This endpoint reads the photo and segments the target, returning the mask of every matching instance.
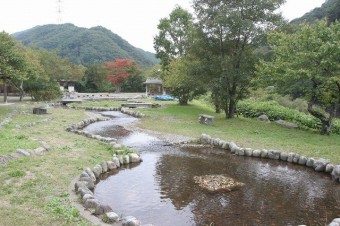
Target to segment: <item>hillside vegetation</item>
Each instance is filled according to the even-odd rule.
[[[37,26],[28,30],[12,34],[25,45],[33,46],[50,50],[57,50],[62,57],[67,57],[72,62],[76,64],[89,65],[98,64],[118,58],[131,59],[133,60],[142,66],[152,66],[158,63],[158,62],[154,54],[144,51],[133,46],[116,34],[103,27],[99,26],[88,29],[78,27],[72,24],[62,24],[58,25],[49,25]]]
[[[293,20],[292,23],[312,22],[321,19],[326,18],[331,22],[333,22],[340,19],[340,1],[338,0],[326,0],[324,4],[323,3],[321,7],[318,7],[309,12],[305,14],[301,17]]]

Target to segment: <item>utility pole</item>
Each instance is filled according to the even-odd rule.
[[[57,0],[57,13],[58,15],[57,20],[57,24],[61,24],[62,22],[62,0]]]

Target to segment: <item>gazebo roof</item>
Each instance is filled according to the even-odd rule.
[[[157,84],[162,85],[163,83],[164,82],[160,79],[156,78],[150,78],[146,80],[143,84]]]

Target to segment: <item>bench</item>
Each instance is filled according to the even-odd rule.
[[[36,107],[34,108],[33,109],[33,114],[38,114],[39,115],[43,114],[47,114],[47,108],[43,107]]]
[[[207,115],[203,114],[200,114],[199,117],[199,122],[202,124],[212,125],[213,124],[214,116]]]

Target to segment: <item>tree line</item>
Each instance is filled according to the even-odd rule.
[[[233,0],[193,0],[194,15],[178,6],[172,11],[168,17],[160,20],[158,27],[159,32],[154,39],[154,45],[157,56],[161,59],[162,75],[166,85],[172,88],[172,94],[179,98],[180,104],[186,104],[192,99],[203,93],[207,92],[211,93],[211,100],[217,112],[225,111],[226,118],[233,118],[237,110],[237,103],[248,96],[250,88],[257,87],[273,86],[277,93],[288,94],[294,98],[303,97],[308,101],[308,112],[322,122],[322,133],[329,134],[334,116],[340,104],[340,23],[323,20],[310,24],[293,25],[285,22],[278,10],[285,0],[277,0],[239,1]]]

